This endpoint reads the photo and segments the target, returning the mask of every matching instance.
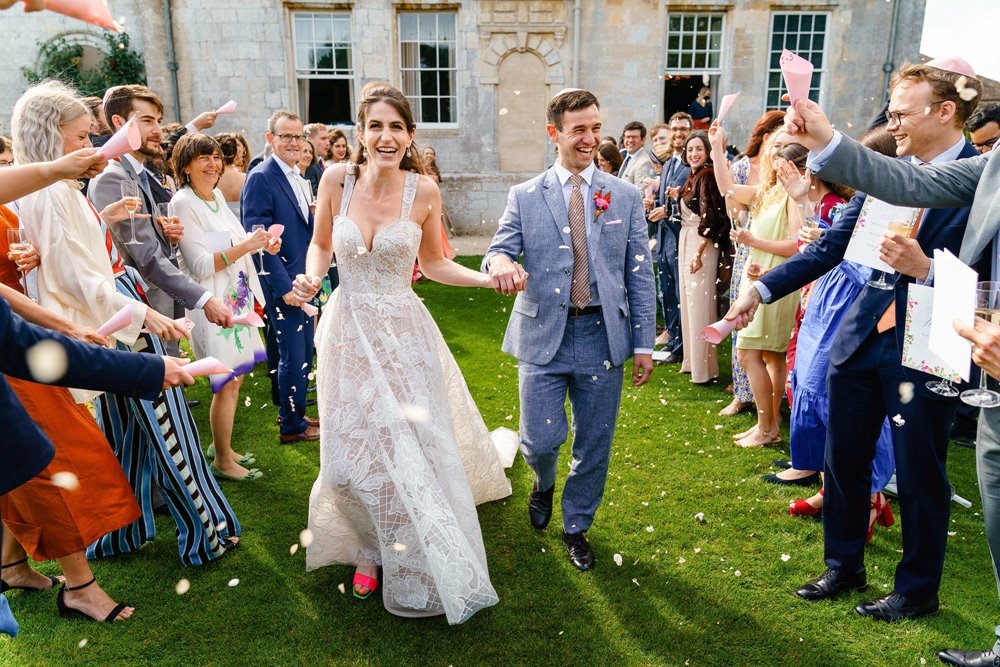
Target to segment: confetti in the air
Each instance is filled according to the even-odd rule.
[[[306,548],[310,546],[314,539],[312,531],[307,528],[302,531],[299,536],[299,540],[302,547]]]
[[[68,366],[67,354],[61,344],[53,340],[43,340],[30,348],[27,352],[26,359],[29,371],[34,379],[41,383],[52,383],[64,376]]]

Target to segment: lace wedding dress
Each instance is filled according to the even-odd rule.
[[[410,287],[410,277],[423,230],[409,218],[419,176],[407,172],[400,219],[378,231],[368,250],[359,229],[347,214],[356,173],[347,173],[340,213],[334,220],[332,233],[341,282],[325,309],[317,331],[317,391],[321,424],[320,473],[311,492],[309,518],[313,541],[307,551],[307,570],[335,563],[352,564],[376,562],[383,567],[379,584],[387,611],[404,616],[446,615],[449,624],[462,623],[478,610],[499,602],[492,586],[475,505],[508,496],[512,488],[502,469],[513,462],[518,440],[512,432],[489,434],[457,365],[431,315]]]

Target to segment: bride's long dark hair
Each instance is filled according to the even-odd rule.
[[[378,102],[384,102],[397,111],[404,121],[408,131],[413,132],[416,128],[409,102],[399,89],[386,82],[372,81],[363,87],[357,111],[357,119],[359,131],[363,134],[366,124],[368,108]],[[411,171],[421,174],[425,174],[426,170],[417,145],[412,143],[410,149],[404,153],[400,166],[404,171]],[[368,159],[363,142],[359,141],[351,160],[354,164],[363,165]]]

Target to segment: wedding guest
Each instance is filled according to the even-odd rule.
[[[233,133],[240,147],[234,159],[234,165],[240,172],[245,174],[249,172],[249,164],[251,157],[251,152],[249,144],[245,136],[241,133]]]
[[[695,129],[707,130],[711,121],[713,114],[713,110],[711,100],[711,88],[707,86],[703,86],[700,90],[694,101],[690,104],[688,111],[693,120],[693,125]]]
[[[780,406],[786,379],[786,352],[795,321],[798,299],[796,293],[768,305],[758,316],[753,324],[742,331],[737,343],[738,359],[748,375],[757,406],[757,425],[733,437],[741,447],[758,447],[780,442]],[[798,235],[798,218],[791,211],[795,206],[776,177],[775,164],[778,153],[791,139],[783,132],[772,137],[761,167],[761,181],[758,187],[731,185],[732,198],[750,207],[750,215],[754,220],[754,232],[741,227],[732,231],[732,242],[750,246],[745,273],[740,288],[741,293],[763,273],[779,265],[796,253],[796,239]],[[720,126],[713,125],[709,132],[713,161],[724,174],[723,183],[732,183],[732,176],[725,164],[726,133]]]
[[[304,272],[306,254],[312,233],[313,215],[299,182],[297,166],[305,138],[301,121],[297,115],[287,111],[277,111],[268,120],[267,139],[274,154],[249,173],[242,195],[243,227],[252,231],[255,225],[263,225],[265,229],[276,223],[284,224],[281,249],[277,255],[265,255],[257,266],[263,269],[260,273],[271,334],[268,349],[269,364],[277,360],[276,385],[280,417],[280,441],[287,444],[299,441],[317,441],[320,435],[318,421],[306,416],[307,377],[311,370],[313,355],[313,319],[302,312],[300,299],[292,291],[292,282],[295,276]]]
[[[197,133],[183,136],[174,149],[173,170],[182,177],[182,188],[170,203],[170,213],[180,218],[185,227],[185,235],[180,244],[183,268],[200,284],[222,300],[234,315],[255,313],[255,304],[264,302],[259,282],[250,255],[266,248],[272,254],[277,253],[281,243],[261,228],[249,235],[226,205],[222,193],[217,187],[223,169],[221,149],[215,140],[203,134]],[[200,311],[188,311],[188,316],[196,323],[191,333],[192,350],[197,358],[214,357],[234,372],[209,376],[213,395],[210,416],[213,443],[208,452],[214,459],[210,469],[217,478],[238,481],[251,481],[264,476],[257,468],[247,469],[241,465],[254,463],[254,455],[233,453],[231,443],[234,418],[244,375],[266,358],[264,347],[254,326],[240,323],[226,330],[208,321]]]
[[[421,156],[425,164],[432,161],[436,161],[436,151],[434,147],[427,145],[422,149]]]
[[[349,153],[349,145],[346,136],[343,131],[337,128],[332,128],[329,133],[330,149],[330,162],[334,164],[347,162]]]
[[[598,147],[595,159],[596,160],[597,168],[604,172],[616,175],[620,169],[623,162],[621,154],[617,148],[611,142],[602,142]]]
[[[219,145],[223,166],[217,186],[222,195],[227,206],[237,219],[241,220],[240,197],[247,176],[236,166],[241,156],[245,159],[247,152],[243,149],[242,135],[235,133],[224,133],[215,136],[215,138]]]
[[[746,149],[741,157],[732,166],[732,182],[740,185],[755,186],[759,183],[760,166],[762,155],[762,149],[768,142],[774,132],[780,129],[784,121],[785,111],[768,111],[760,117],[755,125]],[[750,408],[753,403],[753,395],[747,375],[739,361],[736,344],[739,332],[734,331],[731,336],[732,355],[731,353],[733,401],[718,413],[721,416],[733,416]],[[750,247],[744,244],[735,244],[734,257],[730,288],[731,299],[734,303],[738,299],[740,284],[743,278]],[[752,220],[748,214],[747,207],[733,198],[727,198],[727,209],[734,224],[738,223],[748,229],[752,229]],[[721,183],[720,188],[725,185],[729,189],[727,184]]]
[[[617,148],[618,144],[617,140],[611,135],[602,136],[600,144],[608,143]]]
[[[303,131],[307,142],[312,146],[313,150],[316,170],[320,176],[327,166],[327,162],[330,157],[330,145],[329,130],[325,124],[321,123],[311,123],[304,126]],[[303,176],[310,177],[302,171]]]
[[[0,167],[9,167],[14,164],[13,145],[10,138],[0,135]]]
[[[311,202],[316,192],[318,192],[319,181],[323,171],[314,168],[317,164],[316,147],[308,139],[303,142],[301,153],[298,162],[299,173],[302,175],[302,179],[308,183],[310,189],[306,199]]]
[[[641,158],[647,134],[647,130],[644,124],[636,120],[628,123],[624,126],[621,143],[623,163],[617,173],[617,177],[628,180],[629,173],[633,167]]]
[[[177,524],[179,554],[184,564],[197,565],[221,557],[240,532],[238,520],[218,487],[199,448],[197,428],[179,389],[168,389],[151,400],[126,395],[72,390],[76,402],[94,399],[98,420],[131,485],[142,512],[140,519],[95,541],[88,549],[88,558],[129,553],[156,536],[151,495],[151,483],[158,485]],[[70,181],[61,181],[22,199],[22,223],[43,261],[38,269],[39,304],[83,327],[96,329],[125,306],[132,308],[130,322],[112,336],[122,349],[164,355],[161,336],[177,338],[187,335],[184,327],[149,307],[144,298],[141,280],[123,264],[104,221]],[[50,81],[31,87],[15,104],[12,121],[17,161],[27,163],[50,160],[89,145],[90,113],[67,85]],[[142,333],[143,323],[151,333]]]
[[[718,366],[715,346],[701,339],[699,333],[717,319],[716,285],[720,261],[729,245],[728,235],[730,227],[723,198],[716,185],[708,138],[704,132],[697,131],[690,134],[685,142],[683,159],[692,170],[678,193],[681,221],[678,261],[681,270],[680,301],[683,347],[683,360],[680,373],[691,373],[691,383],[706,384],[718,377]]]
[[[966,129],[969,133],[973,146],[979,153],[984,154],[994,150],[996,142],[1000,139],[1000,102],[989,102],[981,105],[966,123]]]

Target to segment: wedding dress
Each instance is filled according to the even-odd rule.
[[[517,447],[517,435],[506,429],[489,433],[458,367],[432,317],[409,284],[422,229],[409,219],[419,176],[406,173],[401,218],[380,230],[367,249],[360,230],[347,214],[357,171],[353,165],[346,176],[340,214],[334,218],[332,235],[341,281],[324,311],[317,332],[317,393],[321,424],[320,473],[310,494],[309,527],[314,538],[307,551],[307,570],[332,564],[380,563],[382,570],[379,584],[387,611],[404,616],[446,615],[449,624],[461,623],[479,610],[499,601],[491,582],[475,505],[511,495],[511,486],[502,469],[512,463]]]

